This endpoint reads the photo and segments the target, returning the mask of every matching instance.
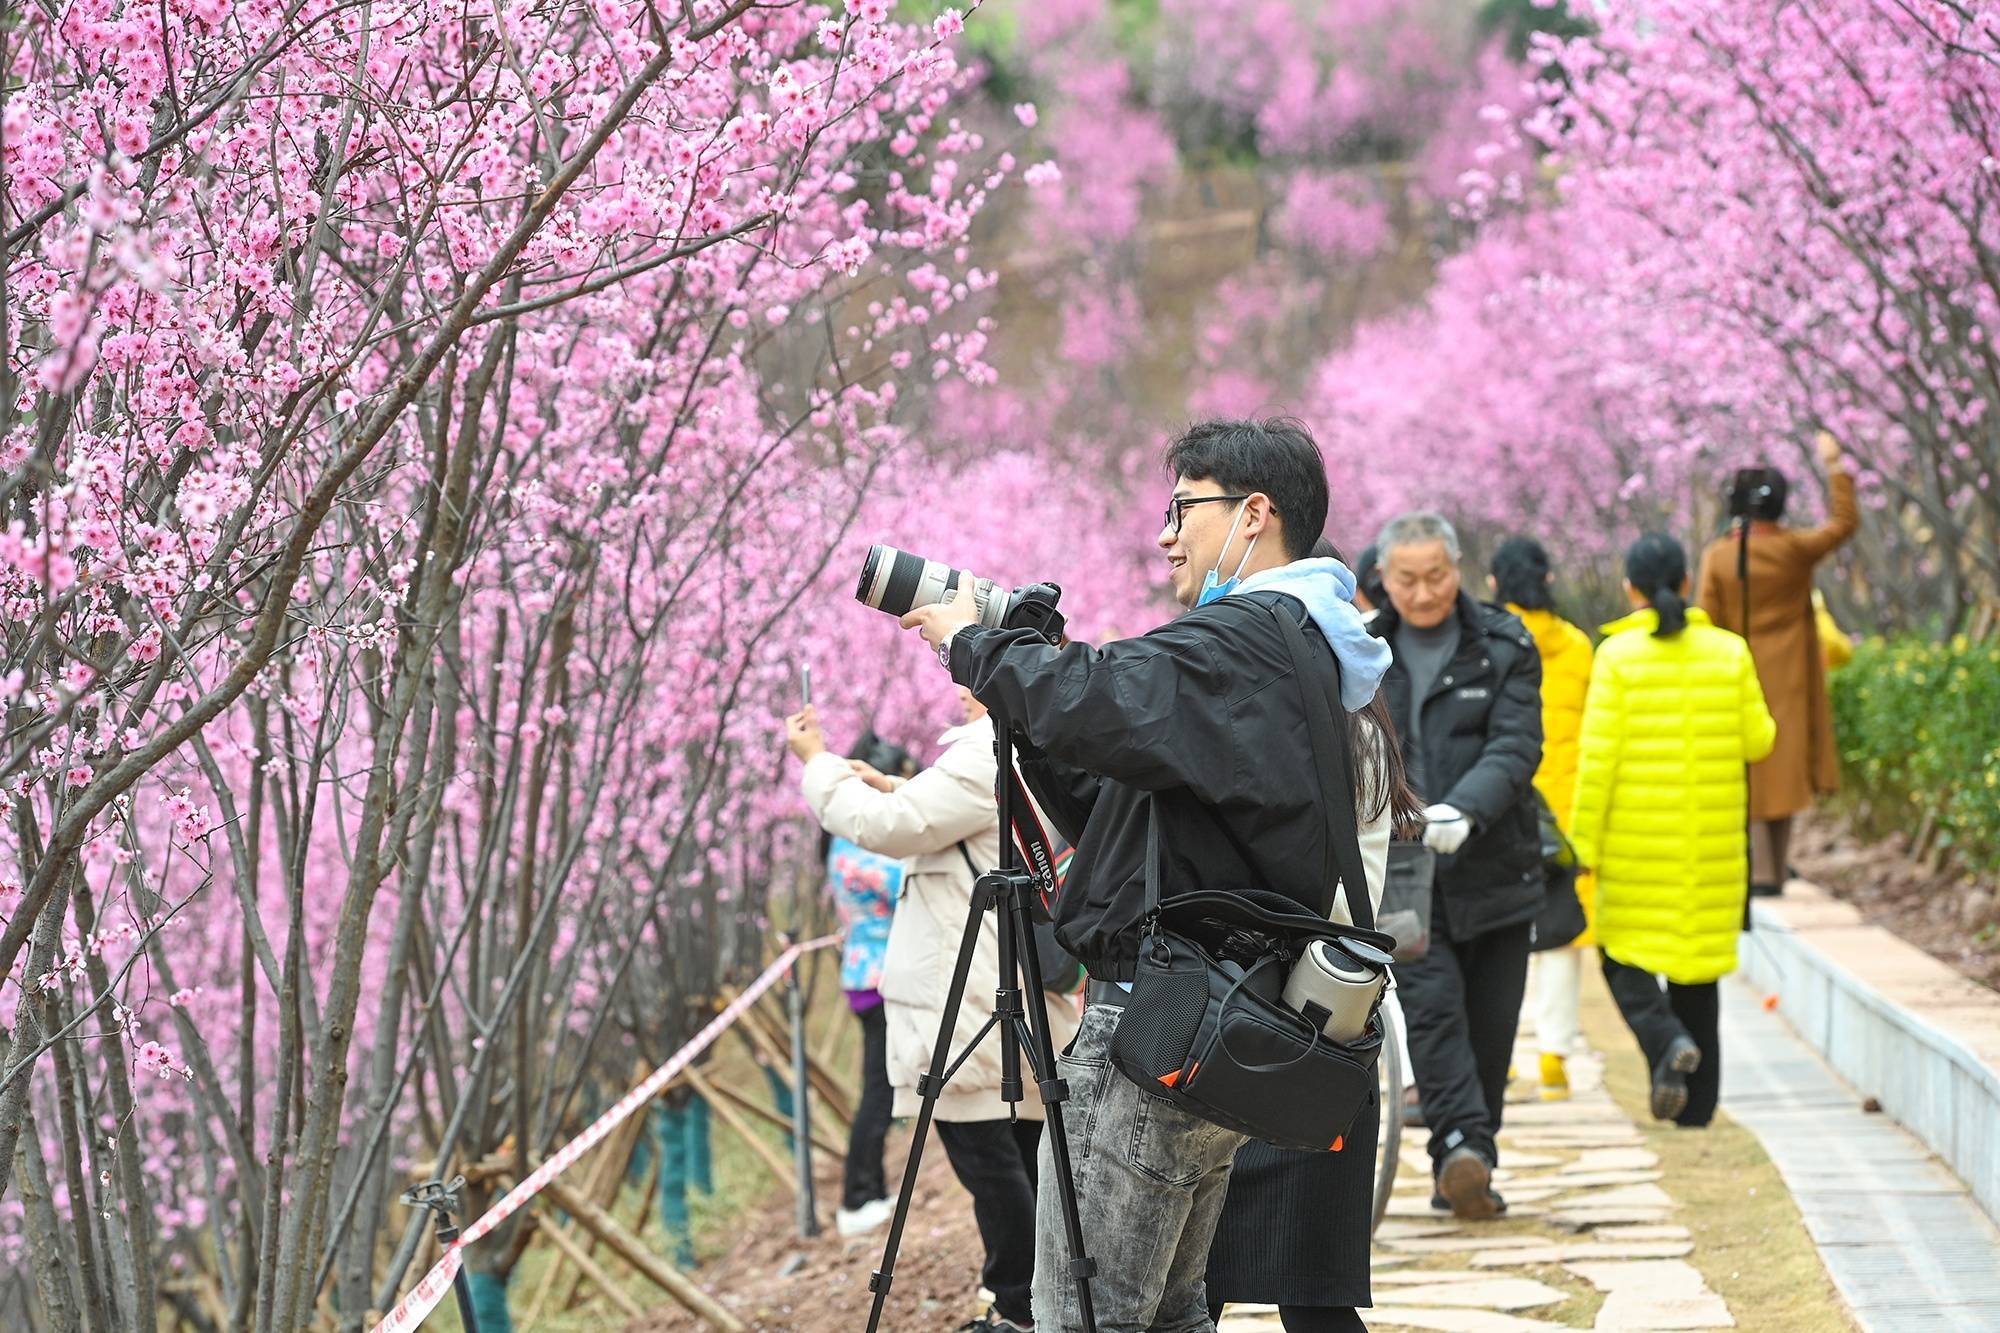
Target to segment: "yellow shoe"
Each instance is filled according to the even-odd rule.
[[[1557,1101],[1569,1099],[1570,1091],[1564,1057],[1559,1054],[1545,1052],[1540,1055],[1541,1101]]]

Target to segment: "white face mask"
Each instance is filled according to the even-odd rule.
[[[1252,553],[1258,537],[1251,539],[1233,574],[1226,580],[1220,580],[1219,573],[1220,564],[1240,525],[1247,500],[1240,503],[1225,542],[1218,554],[1216,564],[1205,576],[1203,585],[1197,599],[1196,606],[1203,606],[1231,592],[1240,581],[1241,573]]]

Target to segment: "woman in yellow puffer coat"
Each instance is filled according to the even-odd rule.
[[[1493,554],[1491,582],[1496,597],[1527,626],[1539,649],[1542,665],[1543,752],[1533,781],[1565,833],[1569,829],[1577,763],[1578,741],[1592,666],[1592,644],[1584,631],[1555,614],[1551,592],[1554,578],[1547,550],[1530,537],[1512,537],[1501,544]],[[1590,928],[1568,946],[1542,950],[1532,959],[1542,1099],[1559,1101],[1570,1094],[1565,1060],[1580,1036],[1579,999],[1582,957],[1594,944]],[[1576,889],[1587,919],[1592,909],[1591,878],[1579,875]]]
[[[1748,647],[1739,636],[1713,626],[1704,611],[1688,608],[1686,553],[1674,538],[1655,532],[1634,543],[1625,557],[1626,590],[1636,612],[1610,625],[1598,649],[1582,729],[1572,831],[1579,861],[1597,872],[1596,931],[1608,987],[1652,1067],[1652,1114],[1685,1126],[1704,1126],[1713,1117],[1719,1088],[1718,979],[1735,969],[1737,943],[1748,887],[1746,766],[1771,753],[1776,733]]]

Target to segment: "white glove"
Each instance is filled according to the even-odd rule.
[[[1440,854],[1448,855],[1457,852],[1467,840],[1471,831],[1470,820],[1454,806],[1444,803],[1437,803],[1426,807],[1422,813],[1426,824],[1422,840],[1424,844]]]

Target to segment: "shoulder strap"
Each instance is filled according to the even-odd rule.
[[[1303,632],[1293,614],[1276,599],[1256,598],[1281,624],[1294,660],[1294,675],[1304,702],[1326,824],[1327,852],[1323,874],[1325,883],[1338,879],[1345,895],[1352,924],[1367,931],[1375,928],[1353,814],[1355,780],[1347,746],[1338,744],[1329,700],[1308,687],[1303,668],[1311,653]],[[1150,921],[1158,910],[1161,863],[1156,799],[1148,801],[1147,842],[1143,879],[1145,920]],[[1329,785],[1329,774],[1337,770],[1344,779],[1349,798],[1342,802]],[[1336,657],[1334,667],[1337,679],[1340,666]]]
[[[1148,923],[1152,921],[1159,907],[1159,883],[1161,876],[1160,852],[1157,828],[1157,796],[1149,794],[1147,804],[1147,839],[1143,877],[1144,889],[1144,914],[1142,920]]]
[[[1353,926],[1374,930],[1374,919],[1358,845],[1358,830],[1353,814],[1357,789],[1348,746],[1339,743],[1330,702],[1325,693],[1309,688],[1304,667],[1312,653],[1297,619],[1283,606],[1266,603],[1283,630],[1294,658],[1294,675],[1304,703],[1326,825],[1327,849],[1325,876],[1330,880],[1337,874],[1345,896]],[[1329,778],[1338,771],[1348,796],[1343,801]],[[1340,667],[1335,657],[1334,667],[1337,680]]]

